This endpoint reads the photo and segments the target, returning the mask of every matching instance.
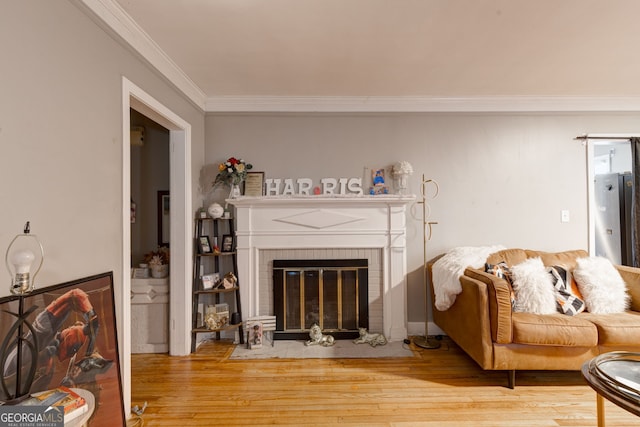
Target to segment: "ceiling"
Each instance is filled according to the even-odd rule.
[[[640,35],[636,23],[640,10],[639,0],[254,0],[80,0],[85,3],[113,3],[113,13],[122,13],[132,20],[131,25],[150,39],[145,49],[138,49],[149,59],[151,47],[158,49],[165,62],[173,67],[168,77],[192,86],[190,98],[198,97],[205,110],[216,110],[217,103],[237,100],[294,99],[305,102],[386,99],[403,100],[517,99],[580,98],[599,99],[640,97]]]

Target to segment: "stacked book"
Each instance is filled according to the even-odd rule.
[[[64,409],[64,423],[65,425],[72,420],[86,413],[89,409],[87,403],[83,397],[68,387],[60,386],[55,389],[34,393],[28,398],[18,404],[22,406],[62,406]]]

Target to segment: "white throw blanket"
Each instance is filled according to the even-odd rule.
[[[495,252],[505,249],[503,245],[493,245],[495,246],[475,247],[458,247],[451,250],[433,264],[432,272],[434,293],[435,297],[435,307],[441,311],[447,310],[455,301],[456,296],[462,291],[461,285],[459,280],[467,267],[478,268],[483,267],[488,256]]]

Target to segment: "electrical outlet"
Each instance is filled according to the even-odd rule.
[[[562,210],[561,213],[561,222],[566,223],[570,222],[570,215],[569,210]]]

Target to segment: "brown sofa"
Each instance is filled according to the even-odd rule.
[[[441,311],[432,306],[433,320],[447,335],[485,370],[507,370],[509,388],[515,388],[515,370],[579,370],[584,362],[602,353],[617,350],[640,351],[640,269],[622,266],[616,266],[626,284],[631,300],[630,310],[624,313],[606,314],[581,313],[575,316],[560,314],[542,315],[511,311],[511,287],[506,280],[487,273],[480,269],[468,268],[460,279],[462,290],[449,310]],[[519,249],[508,249],[490,255],[487,262],[494,265],[504,260],[510,267],[532,257],[540,257],[545,266],[562,265],[570,269],[575,268],[577,258],[589,256],[587,252],[580,250],[552,253]],[[430,277],[433,263],[429,264]]]

